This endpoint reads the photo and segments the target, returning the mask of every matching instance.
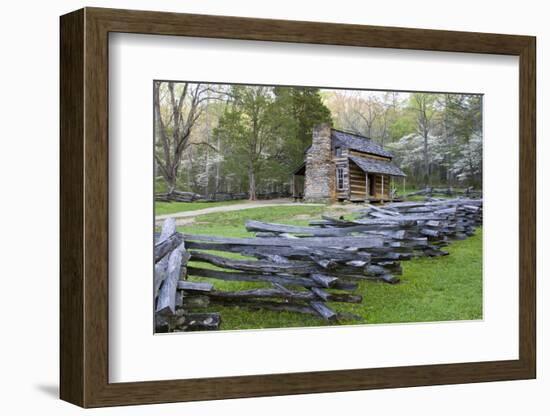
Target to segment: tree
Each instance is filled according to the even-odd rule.
[[[205,108],[207,101],[218,98],[220,94],[210,84],[180,83],[155,81],[153,90],[155,145],[155,168],[162,176],[166,182],[168,193],[175,191],[183,154],[189,146],[192,130]],[[206,144],[199,142],[198,144]]]
[[[430,133],[432,128],[432,120],[434,113],[433,105],[436,98],[436,94],[418,93],[411,94],[410,106],[417,113],[417,132],[423,139],[423,162],[424,166],[423,177],[424,184],[428,187],[430,180],[430,165],[429,142]]]
[[[403,103],[408,97],[408,93],[370,91],[342,91],[336,90],[327,94],[326,104],[330,109],[335,126],[340,129],[368,137],[380,143],[385,145],[413,132],[415,123]]]
[[[383,115],[385,108],[381,100],[380,93],[375,92],[357,91],[338,91],[333,96],[331,102],[331,109],[339,127],[345,130],[371,138],[379,137],[381,124],[383,124]]]
[[[362,133],[359,129],[355,129],[359,132],[370,138],[373,138],[375,131],[375,123],[380,122],[384,112],[384,108],[377,97],[372,95],[360,100],[361,106],[355,109],[356,115],[362,122],[364,126]]]
[[[261,86],[239,86],[231,86],[230,94],[232,101],[221,118],[214,134],[228,144],[224,152],[228,154],[228,163],[233,164],[235,172],[245,165],[248,179],[249,200],[255,200],[257,189],[257,176],[271,153],[275,148],[275,126],[273,122],[272,109],[274,99],[272,88]]]
[[[453,165],[452,169],[454,174],[456,174],[458,179],[465,182],[470,185],[478,187],[482,186],[482,137],[479,133],[474,133],[468,142],[461,146],[459,156]]]
[[[277,128],[277,136],[283,138],[284,146],[279,146],[279,153],[272,156],[272,160],[276,161],[284,165],[286,175],[289,169],[293,169],[303,162],[305,149],[311,144],[313,127],[318,124],[325,123],[332,124],[331,112],[324,104],[319,89],[307,87],[275,87],[273,91],[275,98],[271,111],[271,116]]]
[[[448,111],[450,120],[449,124],[454,143],[451,147],[454,151],[452,160],[449,166],[452,175],[456,175],[457,179],[470,185],[481,186],[482,170],[482,96],[478,95],[448,94]]]
[[[387,148],[393,153],[395,162],[404,170],[405,170],[410,178],[409,183],[417,185],[420,184],[425,185],[426,181],[424,177],[425,171],[425,137],[416,132],[404,136],[400,139],[392,143],[388,144]],[[438,151],[442,142],[437,136],[428,135],[427,146],[430,150],[430,157],[429,164],[440,163],[440,155]]]

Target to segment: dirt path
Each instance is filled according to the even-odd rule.
[[[194,222],[194,218],[201,215],[213,213],[235,211],[255,208],[281,206],[323,206],[323,204],[305,203],[295,203],[288,199],[274,199],[276,200],[254,201],[249,201],[237,204],[199,209],[199,210],[180,212],[156,216],[154,221],[157,223],[161,222],[167,218],[175,218],[178,226],[190,224]]]

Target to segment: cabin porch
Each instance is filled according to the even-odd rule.
[[[355,171],[350,165],[350,185],[349,200],[352,202],[383,202],[391,200],[391,181],[389,175],[383,175],[370,173],[366,173],[362,171]]]
[[[394,181],[395,175],[365,171],[364,167],[360,167],[354,160],[350,159],[349,168],[349,200],[352,202],[387,202],[396,200],[391,192],[394,187]]]

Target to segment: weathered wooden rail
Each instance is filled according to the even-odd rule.
[[[155,194],[155,200],[163,202],[192,202],[204,198],[199,194],[192,192],[186,192],[174,190],[175,191],[164,193],[159,193]]]
[[[173,192],[155,193],[155,201],[168,202],[193,202],[197,201],[206,202],[213,202],[249,199],[249,193],[247,192],[230,193],[226,192],[217,192],[205,195],[198,194],[193,192],[186,192],[174,190]],[[292,195],[288,192],[257,192],[256,198],[261,200],[264,199],[288,198]]]
[[[431,197],[435,195],[445,196],[449,197],[456,196],[461,196],[471,198],[481,198],[481,190],[477,190],[472,187],[469,187],[463,190],[457,190],[452,187],[444,188],[427,187],[422,189],[409,193],[404,196],[408,197],[415,196],[420,196]]]

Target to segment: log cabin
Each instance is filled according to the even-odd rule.
[[[295,198],[302,198],[310,202],[333,202],[340,201],[363,202],[383,202],[392,200],[392,179],[396,177],[405,178],[405,173],[393,163],[393,155],[372,139],[355,134],[334,129],[328,124],[322,124],[314,127],[312,137],[312,143],[305,151],[305,160],[292,174],[292,193]]]

